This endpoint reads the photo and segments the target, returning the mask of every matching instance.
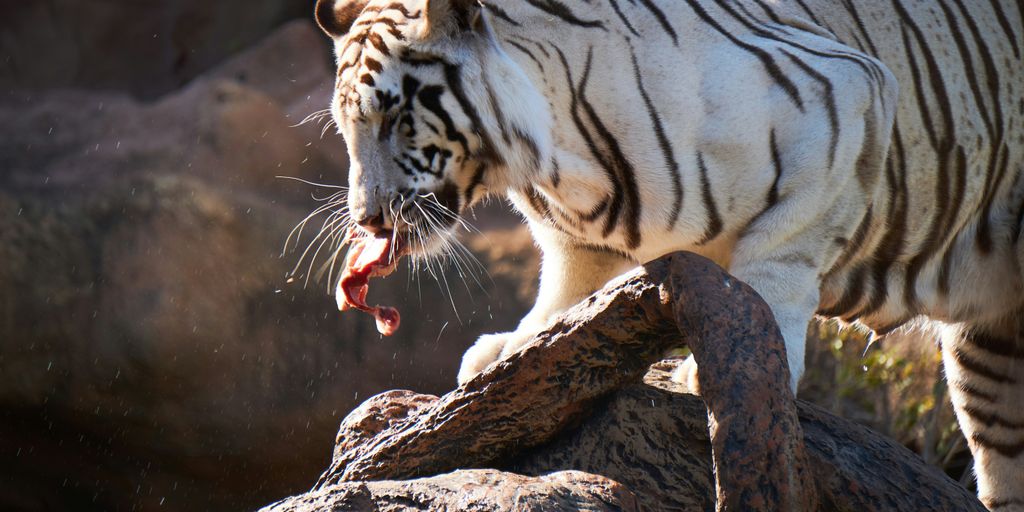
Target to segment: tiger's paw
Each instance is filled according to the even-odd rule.
[[[672,381],[685,386],[687,391],[693,394],[700,395],[698,376],[698,368],[693,356],[690,355],[680,364],[676,368],[672,374]]]
[[[508,336],[513,333],[499,333],[481,336],[465,353],[457,376],[457,382],[461,386],[483,371],[486,367],[500,358],[502,351],[508,340]]]
[[[456,382],[461,386],[483,371],[491,364],[506,357],[515,352],[527,341],[533,337],[529,335],[524,335],[517,332],[506,332],[481,336],[464,354]]]

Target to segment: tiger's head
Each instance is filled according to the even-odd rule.
[[[404,233],[413,254],[428,255],[438,249],[445,235],[451,235],[465,209],[488,194],[528,183],[550,159],[550,118],[547,103],[519,67],[503,53],[489,26],[485,9],[475,0],[317,0],[316,22],[334,40],[338,71],[331,110],[350,156],[348,208],[351,220],[368,233]]]

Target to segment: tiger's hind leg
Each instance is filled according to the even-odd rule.
[[[979,498],[990,510],[1002,512],[1024,512],[1024,317],[1024,310],[1006,320],[1004,325],[965,329],[960,335],[944,337],[942,341],[943,359],[952,400],[960,426],[967,440],[974,458]]]

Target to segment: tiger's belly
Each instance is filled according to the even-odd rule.
[[[968,226],[956,235],[949,251],[939,253],[928,261],[915,279],[908,279],[909,258],[887,262],[866,258],[852,262],[825,275],[821,285],[821,314],[858,322],[883,335],[919,315],[950,323],[966,322],[979,324],[996,321],[1024,308],[1024,284],[1020,270],[1021,254],[1011,245],[1000,246],[985,255],[977,250],[974,226]],[[836,310],[835,305],[845,301],[845,307]]]

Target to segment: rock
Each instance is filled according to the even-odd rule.
[[[286,20],[294,18],[311,19],[312,3],[303,1],[267,2],[180,0],[169,2],[144,2],[124,0],[85,3],[74,0],[55,0],[47,2],[5,2],[0,5],[0,18],[4,25],[0,45],[0,88],[47,89],[76,87],[124,91],[145,98],[153,98],[180,86],[230,55],[246,47]]]
[[[530,477],[488,469],[478,470],[461,470],[438,476],[402,481],[381,481],[341,483],[284,500],[261,510],[268,512],[363,511],[398,512],[410,510],[457,510],[466,512],[571,510],[578,511],[640,511],[635,497],[619,483],[600,476],[577,471],[562,471],[535,477]]]

